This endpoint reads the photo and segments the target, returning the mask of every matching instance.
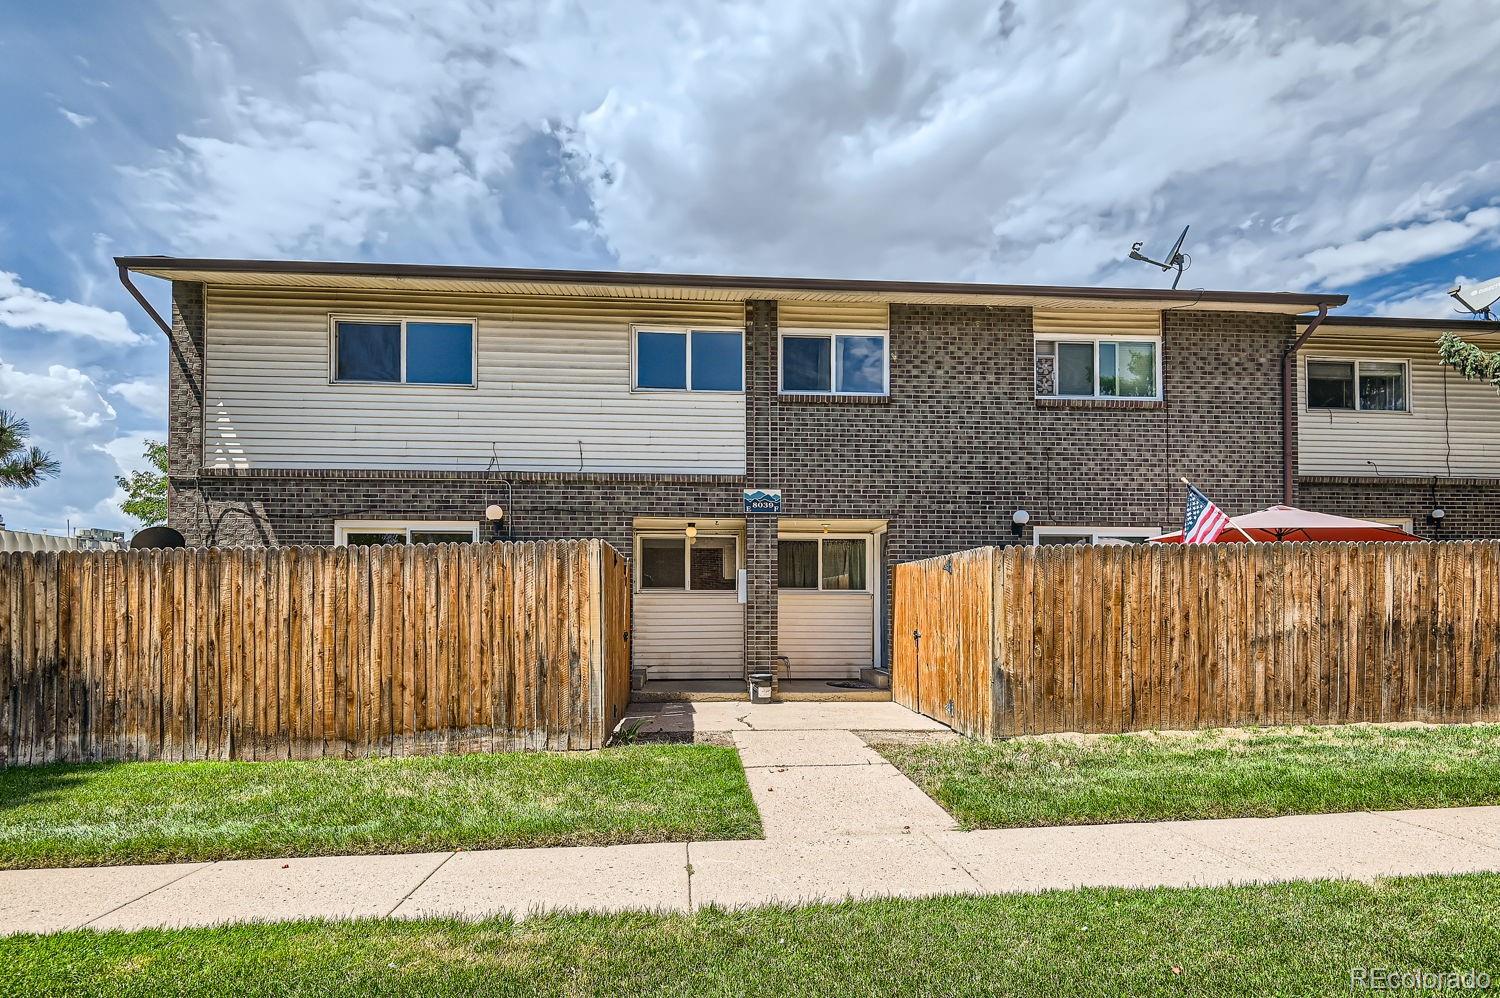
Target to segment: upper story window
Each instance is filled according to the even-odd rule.
[[[887,337],[884,332],[864,331],[817,331],[782,330],[780,337],[780,377],[779,388],[781,393],[846,395],[884,395],[888,393],[889,365]]]
[[[342,383],[400,384],[473,387],[475,383],[474,333],[475,323],[471,320],[438,320],[359,317],[333,319],[331,337],[331,381]]]
[[[1161,399],[1161,342],[1159,337],[1037,336],[1035,343],[1035,393],[1038,398]]]
[[[1336,409],[1366,411],[1408,411],[1408,368],[1405,361],[1309,360],[1306,365],[1307,383],[1307,408],[1312,409]]]
[[[634,330],[632,388],[646,391],[742,392],[744,388],[743,333],[738,330],[698,330],[638,327]]]

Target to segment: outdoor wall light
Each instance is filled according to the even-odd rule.
[[[685,536],[690,544],[693,542],[697,535],[698,531],[695,523],[689,522],[685,531]]]
[[[486,521],[499,521],[503,520],[505,513],[504,508],[498,504],[492,504],[486,507],[485,514]]]
[[[1428,522],[1435,526],[1440,526],[1445,516],[1445,511],[1440,506],[1431,510],[1427,516]]]
[[[1013,534],[1019,536],[1023,531],[1024,526],[1030,521],[1031,517],[1030,513],[1024,509],[1019,509],[1014,511],[1011,518]]]

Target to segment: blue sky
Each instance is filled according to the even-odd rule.
[[[36,439],[63,462],[63,476],[35,490],[0,492],[0,513],[11,527],[128,526],[111,476],[137,465],[143,440],[163,435],[166,343],[116,283],[112,255],[153,253],[1142,286],[1163,285],[1161,274],[1123,259],[1135,239],[1157,249],[1190,222],[1188,287],[1348,291],[1352,311],[1431,316],[1451,315],[1447,287],[1500,274],[1500,26],[1491,3],[1441,0],[1368,4],[1259,0],[788,4],[543,3],[139,0],[128,4],[55,0],[7,6],[0,30],[0,404],[30,419]]]

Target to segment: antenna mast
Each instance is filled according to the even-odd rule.
[[[1165,272],[1175,268],[1176,274],[1172,283],[1172,289],[1176,290],[1185,270],[1191,266],[1191,257],[1181,251],[1190,226],[1185,225],[1175,244],[1166,256],[1165,261],[1156,260],[1146,256],[1141,251],[1144,242],[1134,242],[1128,258],[1155,266]]]

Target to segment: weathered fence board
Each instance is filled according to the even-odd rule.
[[[899,565],[895,577],[893,688],[895,700],[967,733],[985,737],[1065,731],[1099,732],[1260,724],[1309,724],[1416,720],[1442,722],[1500,720],[1500,541],[1434,543],[985,548]]]
[[[116,759],[285,759],[489,750],[594,748],[604,744],[629,702],[630,587],[625,559],[602,541],[513,544],[100,552],[0,553],[0,765]]]

